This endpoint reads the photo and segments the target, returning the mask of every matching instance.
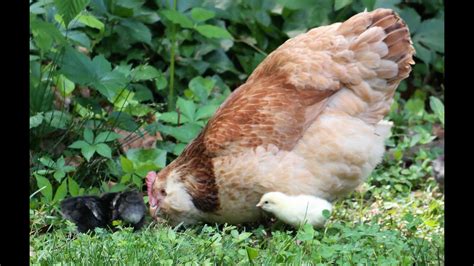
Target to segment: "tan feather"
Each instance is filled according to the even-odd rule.
[[[395,90],[401,80],[409,76],[414,53],[408,28],[396,13],[388,9],[378,9],[371,12],[360,13],[343,22],[312,29],[287,41],[269,55],[254,71],[245,84],[236,89],[220,107],[197,138],[189,144],[178,158],[159,173],[157,179],[151,186],[154,194],[168,188],[175,193],[173,202],[165,203],[161,208],[172,220],[190,222],[202,220],[207,221],[236,223],[254,221],[261,217],[255,206],[262,194],[271,191],[280,191],[289,195],[306,194],[331,199],[345,195],[359,186],[381,160],[384,150],[384,141],[388,136],[391,124],[381,121],[389,110]]]

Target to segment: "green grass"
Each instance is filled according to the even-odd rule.
[[[94,235],[84,234],[75,234],[72,224],[62,221],[62,227],[47,234],[32,233],[31,242],[31,251],[30,262],[34,265],[50,265],[56,263],[94,265],[163,265],[258,264],[273,265],[279,263],[330,265],[411,265],[415,263],[419,265],[444,265],[443,215],[444,209],[443,196],[438,190],[433,180],[427,180],[423,189],[403,194],[387,191],[382,188],[366,186],[343,200],[336,203],[335,210],[324,230],[313,230],[310,226],[294,230],[279,224],[266,228],[262,226],[247,227],[201,225],[179,230],[160,224],[151,224],[142,231],[134,233],[128,228],[112,233],[108,231],[97,229]]]

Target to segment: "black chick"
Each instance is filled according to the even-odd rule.
[[[61,213],[63,217],[75,223],[77,226],[79,232],[87,232],[88,230],[92,230],[97,227],[105,228],[110,224],[111,218],[111,213],[107,204],[100,198],[96,196],[80,196],[66,199],[61,202]]]
[[[106,228],[113,228],[112,221],[121,219],[124,223],[132,225],[135,231],[141,228],[144,224],[146,208],[141,193],[134,191],[124,191],[126,192],[106,193],[100,197],[96,196],[83,196],[75,197],[64,200],[61,204],[61,212],[63,217],[73,222],[77,225],[79,232],[86,232],[97,227]]]
[[[146,209],[142,194],[136,191],[126,191],[121,193],[120,193],[114,197],[110,204],[112,211],[112,220],[120,220],[127,224],[132,225],[135,231],[139,229],[144,225]],[[109,195],[105,197],[110,197]]]

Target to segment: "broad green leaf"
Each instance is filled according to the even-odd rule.
[[[94,141],[95,144],[99,143],[112,141],[118,139],[123,138],[123,136],[114,132],[110,131],[106,131],[98,134]]]
[[[323,218],[324,217],[327,219],[329,219],[330,215],[330,211],[326,209],[322,211]]]
[[[146,176],[148,172],[152,171],[156,171],[158,166],[154,163],[144,163],[137,167],[136,172],[137,175],[145,177]],[[164,167],[159,167],[162,168]]]
[[[86,146],[90,146],[90,144],[82,140],[77,140],[79,141],[76,141],[69,146],[69,148],[77,149],[81,149]]]
[[[115,107],[119,109],[125,108],[130,105],[137,105],[138,103],[139,102],[134,99],[134,92],[133,92],[129,90],[124,90],[124,92],[120,93],[119,93],[114,97],[111,100]]]
[[[400,4],[401,0],[377,0],[374,6],[374,9],[381,8],[385,8],[392,9],[396,11],[400,11],[399,10],[396,5]]]
[[[336,251],[336,250],[329,246],[321,246],[320,251],[320,255],[324,258],[331,258]]]
[[[249,247],[246,247],[247,254],[249,259],[249,261],[251,261],[258,257],[258,249],[253,248]]]
[[[159,91],[164,89],[168,86],[168,82],[164,75],[162,74],[163,75],[159,75],[157,79],[155,81],[156,89]]]
[[[444,126],[445,117],[445,114],[444,105],[439,99],[433,96],[430,96],[430,106],[433,111]]]
[[[311,224],[304,224],[300,230],[298,230],[296,237],[298,240],[303,241],[309,241],[313,239],[315,235],[315,233],[314,229]]]
[[[427,64],[430,64],[432,60],[432,54],[433,52],[419,44],[418,42],[414,42],[414,44],[413,45],[416,51],[415,56],[417,57]]]
[[[138,20],[147,24],[152,24],[157,22],[161,19],[160,18],[156,12],[157,11],[151,10],[150,10],[143,8],[139,8],[141,9],[135,10],[134,17],[135,18]]]
[[[334,10],[336,11],[343,8],[348,5],[352,3],[352,0],[335,0],[334,5]]]
[[[152,37],[150,29],[141,22],[133,20],[121,20],[120,24],[117,27],[117,32],[124,38],[125,38],[128,43],[132,44],[136,42],[141,42],[151,44],[151,37]]]
[[[204,78],[200,76],[197,76],[190,81],[188,87],[189,85],[190,90],[196,95],[199,100],[199,101],[203,102],[207,99],[215,85],[215,80],[208,78]]]
[[[214,17],[215,16],[215,12],[202,8],[198,7],[191,9],[191,16],[194,20],[199,22],[203,22]]]
[[[219,106],[215,105],[207,105],[198,109],[195,116],[196,116],[195,118],[196,120],[207,119],[213,116]]]
[[[54,0],[56,6],[58,10],[58,12],[62,17],[66,25],[68,25],[81,11],[85,9],[88,4],[89,4],[90,0],[70,0],[66,1],[62,0]]]
[[[89,58],[85,55],[70,47],[66,47],[61,64],[61,71],[64,75],[75,83],[78,83],[82,85],[86,85],[92,82],[98,78],[96,74],[96,69]]]
[[[407,111],[407,114],[411,116],[421,116],[424,111],[424,104],[423,100],[416,98],[412,98],[408,100],[405,105],[405,111]]]
[[[39,158],[40,163],[49,168],[54,168],[56,167],[56,163],[50,158],[46,156],[42,156],[44,157]]]
[[[64,180],[61,184],[57,189],[53,200],[54,202],[58,202],[62,200],[66,197],[67,193],[67,179],[64,179]]]
[[[94,81],[91,85],[95,88],[110,101],[113,102],[114,97],[117,97],[120,92],[126,87],[128,80],[123,73],[119,72],[116,68],[112,71],[100,77],[99,80]]]
[[[123,7],[129,8],[133,9],[141,7],[145,2],[145,0],[118,0],[117,3],[119,5]]]
[[[127,183],[131,180],[132,176],[132,174],[130,173],[123,175],[120,180],[121,185],[122,184],[126,184]]]
[[[92,59],[92,66],[96,77],[102,77],[106,75],[112,70],[112,66],[110,62],[106,59],[104,55],[100,54],[99,54]]]
[[[132,176],[132,181],[137,187],[141,188],[143,185],[142,177],[141,179],[139,176],[135,175]],[[146,173],[142,175],[147,175],[145,174],[149,171],[145,172]]]
[[[187,145],[183,143],[179,143],[175,145],[172,151],[173,154],[177,156],[179,156],[185,148],[186,146]]]
[[[126,187],[125,185],[119,183],[115,185],[108,191],[112,193],[117,192],[123,191]]]
[[[111,149],[107,144],[103,143],[98,143],[100,144],[96,144],[95,146],[97,153],[107,158],[111,159],[112,157],[112,153]]]
[[[52,199],[52,186],[48,179],[43,176],[36,174],[34,174],[37,182],[38,189],[42,189],[40,192],[45,198],[47,202],[50,202]]]
[[[175,10],[170,10],[166,9],[168,10],[163,10],[159,13],[162,15],[167,19],[176,24],[178,24],[183,27],[186,28],[191,28],[193,27],[193,23],[188,17],[181,13]]]
[[[277,4],[278,3],[285,7],[289,9],[302,9],[309,8],[313,6],[314,6],[315,2],[314,0],[301,0],[297,1],[293,0],[277,0]]]
[[[195,27],[195,28],[199,33],[208,38],[218,38],[229,39],[233,39],[232,35],[224,28],[218,27],[213,25],[209,25],[205,24],[207,25],[200,25]]]
[[[61,169],[63,169],[64,171],[65,165],[65,160],[63,156],[61,156],[61,157],[57,159],[56,164],[56,168]]]
[[[61,44],[66,44],[65,39],[59,30],[55,25],[36,18],[36,16],[30,16],[30,26],[31,32],[33,36],[34,41],[37,47],[44,52],[49,51],[54,43]]]
[[[365,8],[367,8],[367,11],[372,11],[374,8],[374,6],[376,2],[376,0],[362,0],[362,2]]]
[[[222,73],[226,71],[230,71],[234,73],[238,73],[233,63],[222,49],[218,49],[220,50],[216,50],[209,54],[209,57],[206,58],[207,63],[209,63],[212,69],[216,71],[218,73]]]
[[[436,18],[437,19],[429,19],[422,22],[419,27],[416,34],[413,37],[413,43],[418,42],[435,51],[442,53],[444,53],[444,21],[440,19]]]
[[[133,70],[131,74],[133,81],[136,81],[149,80],[157,78],[162,75],[162,73],[154,67],[149,65],[141,65],[133,69]]]
[[[87,49],[91,49],[91,42],[88,36],[84,33],[80,31],[67,31],[67,34],[65,30],[63,34],[69,39],[73,41],[81,46],[85,47]]]
[[[253,233],[247,232],[243,232],[239,234],[237,238],[237,242],[241,242],[249,238],[252,234]]]
[[[74,197],[79,195],[79,186],[78,184],[73,178],[69,177],[68,180],[68,188],[70,195]]]
[[[170,112],[167,112],[160,114],[158,118],[160,121],[164,121],[164,122],[176,125],[178,124],[178,113],[174,111]],[[187,118],[182,115],[179,118],[179,123],[181,124],[189,122],[188,118]]]
[[[133,162],[125,157],[124,156],[120,156],[121,166],[124,172],[127,173],[133,173],[134,171]]]
[[[62,129],[66,129],[67,127],[70,123],[72,119],[70,114],[60,111],[56,110],[44,113],[44,118],[43,122],[52,127]]]
[[[131,132],[135,131],[139,126],[135,121],[133,117],[127,113],[119,112],[116,111],[111,113],[108,117],[108,121],[106,122],[116,125],[118,128]]]
[[[34,128],[38,126],[43,122],[43,118],[44,118],[42,113],[37,113],[36,115],[32,116],[31,115],[29,119],[30,129],[33,128]]]
[[[55,77],[55,82],[58,89],[62,96],[66,96],[71,94],[75,87],[75,84],[64,76],[65,75],[59,75],[56,79]]]
[[[161,133],[172,136],[176,139],[181,142],[186,143],[190,142],[192,140],[198,135],[202,128],[198,125],[194,123],[187,123],[183,125],[178,127],[174,127],[162,125],[158,125],[158,129]]]
[[[98,91],[109,99],[115,96],[119,90],[125,87],[127,80],[123,73],[122,73],[116,68],[111,73],[111,64],[107,61],[103,55],[96,56],[93,60],[91,60],[83,54],[67,46],[64,56],[64,58],[61,64],[61,72],[74,82],[83,85],[89,85],[98,90]]]
[[[402,19],[406,22],[412,35],[416,32],[421,23],[421,18],[419,14],[412,8],[408,8],[408,7],[400,10],[399,14]]]
[[[258,22],[264,26],[268,27],[269,26],[271,25],[271,18],[265,10],[258,10],[254,12],[257,22]]]
[[[101,32],[104,32],[105,27],[103,22],[102,22],[93,15],[91,14],[82,14],[78,17],[77,21],[89,27],[97,29]]]
[[[179,97],[176,103],[177,108],[178,108],[180,113],[182,114],[191,121],[194,121],[195,114],[196,108],[196,104],[195,106],[194,102],[186,100],[180,97]]]
[[[46,11],[43,7],[45,4],[45,2],[36,2],[32,4],[31,3],[31,0],[30,3],[30,9],[29,7],[30,13],[35,14],[42,14],[46,13]]]
[[[147,101],[153,101],[153,95],[151,91],[151,89],[147,88],[147,87],[140,84],[135,84],[132,86],[135,92],[135,99],[140,102]]]
[[[94,141],[94,134],[92,130],[88,128],[85,128],[83,133],[83,137],[86,142],[92,144]]]
[[[394,159],[398,161],[402,159],[403,157],[403,151],[400,149],[398,149],[393,152]]]
[[[95,146],[89,145],[85,146],[84,145],[81,149],[81,152],[84,157],[87,161],[90,161],[91,157],[92,157],[96,150]]]
[[[142,104],[138,104],[136,105],[128,105],[124,112],[126,112],[134,116],[141,117],[142,117],[150,113],[154,112],[154,109],[149,107],[150,106]]]
[[[41,170],[37,170],[36,173],[42,175],[47,175],[55,172],[53,171],[55,170],[47,170],[43,169]]]
[[[61,182],[61,181],[65,176],[65,172],[62,170],[56,170],[53,175],[54,179],[59,182]]]
[[[410,141],[409,147],[413,147],[420,142],[422,136],[419,134],[417,134],[413,136]]]
[[[128,159],[135,163],[136,164],[147,164],[151,163],[156,167],[164,168],[166,164],[166,151],[160,149],[154,148],[150,149],[129,149],[126,154]],[[157,169],[152,169],[155,170]]]
[[[59,23],[62,29],[63,28],[65,29],[66,27],[63,19],[61,15],[59,14],[55,14],[54,17],[55,21]]]

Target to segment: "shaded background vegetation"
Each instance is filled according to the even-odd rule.
[[[196,136],[217,108],[233,90],[243,83],[256,66],[272,51],[289,38],[315,27],[345,20],[356,13],[381,7],[395,9],[408,24],[416,51],[416,64],[410,77],[401,83],[389,116],[395,123],[393,135],[387,143],[386,158],[369,179],[367,190],[357,195],[374,205],[400,196],[406,199],[419,191],[430,194],[416,203],[429,209],[417,221],[408,209],[399,215],[409,224],[414,223],[439,237],[443,222],[443,196],[436,191],[437,185],[433,178],[432,162],[444,153],[444,2],[435,0],[303,0],[299,1],[281,0],[191,0],[187,1],[157,0],[42,0],[30,2],[30,210],[32,236],[54,228],[64,228],[64,222],[58,218],[57,203],[65,197],[122,190],[131,186],[143,190],[144,176],[149,170],[160,170],[180,154],[186,144]],[[362,208],[361,203],[357,200],[340,203],[343,208]],[[340,217],[353,217],[353,212],[341,210]]]

